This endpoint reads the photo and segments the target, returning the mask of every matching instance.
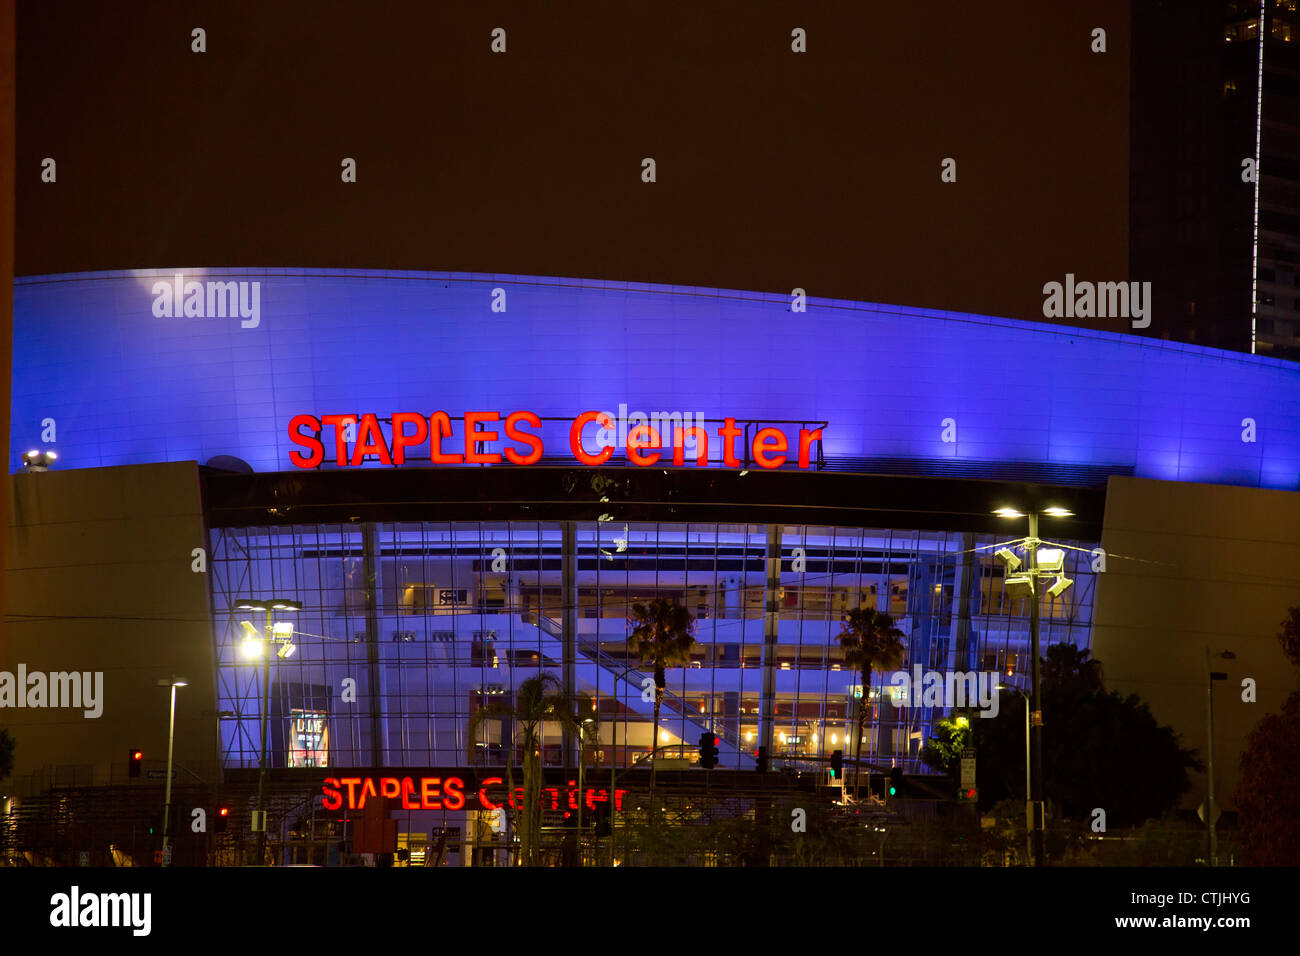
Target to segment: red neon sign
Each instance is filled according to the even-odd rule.
[[[501,777],[485,777],[476,793],[467,793],[463,777],[449,775],[445,777],[330,777],[323,780],[324,809],[331,811],[342,810],[362,810],[369,797],[384,797],[399,800],[403,810],[464,810],[471,799],[483,810],[496,810],[506,802],[512,808],[523,806],[524,789],[516,786],[514,794],[508,796]],[[568,781],[567,788],[545,787],[541,789],[540,804],[544,809],[560,810],[562,801],[567,809],[576,810],[579,792],[574,781]],[[609,799],[607,789],[585,788],[584,805],[594,812],[598,803],[607,803]],[[614,793],[615,810],[621,811],[626,790],[616,789]]]
[[[403,465],[409,450],[426,445],[432,464],[536,464],[544,454],[540,417],[532,411],[517,411],[505,416],[495,411],[467,411],[462,418],[462,443],[449,448],[445,442],[453,436],[453,423],[447,411],[437,411],[428,416],[412,412],[397,412],[390,415],[392,438],[386,436],[375,413],[356,415],[296,415],[289,421],[290,461],[299,468],[312,469],[322,464],[329,450],[337,467],[358,467],[369,457],[385,465]],[[629,461],[640,467],[653,467],[670,455],[674,466],[686,464],[685,442],[692,439],[696,445],[695,464],[707,466],[710,435],[704,427],[671,425],[671,435],[664,434],[652,424],[638,424],[627,433],[626,452]],[[766,427],[755,431],[747,455],[762,469],[778,469],[790,459],[793,450],[799,469],[810,468],[812,445],[821,440],[823,429],[800,428],[797,449],[790,448],[790,440],[780,428]],[[569,430],[569,449],[576,462],[594,467],[606,463],[615,451],[611,445],[592,453],[583,445],[583,432],[589,425],[612,430],[613,422],[605,412],[586,411],[574,418]],[[714,437],[719,441],[724,466],[738,469],[742,464],[737,454],[737,440],[745,433],[734,418],[726,418]],[[355,432],[351,454],[347,449],[349,429]],[[333,429],[333,442],[327,442],[324,431]]]

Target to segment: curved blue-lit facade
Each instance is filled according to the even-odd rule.
[[[707,419],[826,422],[822,448],[828,461],[906,460],[1092,467],[1149,478],[1293,489],[1300,483],[1300,365],[1144,338],[956,313],[810,297],[798,312],[789,296],[724,290],[506,275],[295,269],[177,269],[29,277],[15,283],[12,469],[29,447],[53,448],[65,469],[233,455],[260,472],[290,469],[288,423],[297,414],[416,412],[525,409],[558,421],[592,408],[694,413]],[[547,425],[547,453],[565,446],[561,424]]]
[[[701,733],[719,736],[722,767],[752,771],[760,746],[777,762],[814,769],[858,740],[866,766],[926,772],[920,755],[936,718],[953,710],[952,702],[888,687],[879,673],[865,689],[840,644],[845,613],[864,606],[889,614],[904,637],[906,673],[974,674],[988,686],[1024,688],[1030,668],[1030,601],[1009,588],[994,551],[1023,532],[988,516],[998,503],[1070,504],[1079,522],[1044,526],[1043,537],[1065,547],[1060,574],[1069,587],[1038,597],[1043,643],[1091,644],[1105,474],[1294,490],[1300,480],[1300,365],[1160,341],[964,314],[822,299],[717,290],[515,276],[322,270],[180,270],[30,277],[15,285],[13,468],[27,449],[56,450],[58,470],[176,461],[220,462],[203,474],[219,751],[227,770],[257,768],[263,694],[269,699],[271,765],[319,786],[312,774],[331,768],[502,766],[513,752],[509,726],[469,718],[544,671],[585,703],[598,730],[588,766],[638,767],[655,747],[689,760]],[[547,453],[537,467],[433,468],[427,454],[398,469],[367,458],[360,468],[294,467],[289,423],[297,416],[378,415],[390,435],[392,414],[536,413]],[[711,445],[710,468],[589,468],[570,456],[569,423],[583,411],[620,410],[822,431],[810,469],[726,469]],[[658,729],[643,667],[626,648],[630,608],[657,597],[687,606],[696,625],[688,664],[670,669]],[[260,669],[241,656],[245,597],[271,594],[299,601],[297,653],[274,662],[268,693]],[[573,743],[555,727],[544,731],[544,764],[573,767]]]

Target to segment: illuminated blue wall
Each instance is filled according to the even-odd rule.
[[[411,412],[524,409],[568,419],[587,409],[697,412],[711,418],[827,420],[826,455],[1101,465],[1152,478],[1295,489],[1300,483],[1300,365],[1157,340],[940,311],[811,298],[806,313],[792,313],[788,296],[721,290],[518,276],[305,269],[194,270],[190,269],[30,277],[15,282],[12,469],[28,447],[56,449],[61,469],[236,455],[260,471],[289,470],[287,424],[296,413]],[[170,282],[178,271],[188,280],[260,281],[259,325],[246,329],[239,318],[155,317],[154,282]],[[562,431],[547,430],[547,455],[568,454]],[[56,442],[41,442],[43,419],[55,419]],[[1242,442],[1243,418],[1256,421],[1256,442]],[[941,440],[943,420],[956,420],[956,443]],[[495,287],[505,289],[507,312],[492,311]]]

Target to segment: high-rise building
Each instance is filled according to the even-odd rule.
[[[1137,0],[1133,7],[1132,81],[1131,278],[1152,282],[1152,323],[1144,334],[1300,361],[1300,15],[1293,0],[1232,0]]]

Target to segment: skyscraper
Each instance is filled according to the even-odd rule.
[[[1130,278],[1153,282],[1153,322],[1145,334],[1300,361],[1300,48],[1300,16],[1292,0],[1241,0],[1136,0],[1133,12],[1131,233]]]

